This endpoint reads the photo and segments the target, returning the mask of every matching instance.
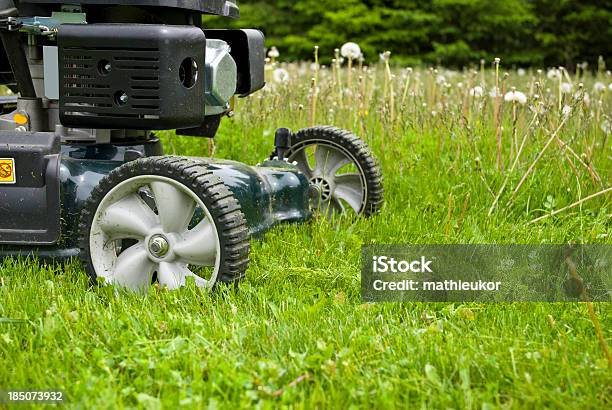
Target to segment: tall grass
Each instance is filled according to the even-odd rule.
[[[589,314],[597,314],[604,343],[609,342],[612,317],[610,304],[558,304],[548,303],[482,304],[361,304],[359,292],[360,246],[365,243],[612,243],[611,205],[612,153],[609,137],[612,102],[611,75],[603,68],[596,73],[572,73],[532,69],[521,77],[517,71],[485,65],[458,72],[437,68],[400,68],[384,62],[375,66],[352,65],[350,77],[339,57],[335,65],[268,63],[266,90],[236,102],[236,114],[224,121],[213,147],[210,141],[161,133],[167,153],[220,156],[254,164],[271,154],[275,127],[299,128],[313,124],[332,124],[353,130],[366,140],[380,160],[385,179],[386,203],[380,215],[369,219],[317,218],[305,225],[278,227],[253,244],[247,277],[238,290],[207,294],[190,286],[171,293],[154,287],[146,297],[105,288],[90,288],[77,263],[60,268],[29,261],[6,261],[0,265],[0,388],[66,389],[69,408],[317,407],[418,408],[609,408],[612,377]],[[526,102],[518,95],[504,99],[510,91],[525,93]]]
[[[610,168],[612,121],[612,76],[602,65],[595,74],[582,72],[571,74],[561,67],[547,70],[504,70],[497,58],[490,71],[484,67],[455,71],[438,68],[422,69],[390,68],[388,55],[384,55],[380,65],[367,67],[340,66],[337,55],[332,67],[321,67],[317,64],[271,64],[267,65],[269,84],[264,92],[240,104],[243,118],[248,118],[250,126],[271,131],[274,123],[288,122],[297,127],[318,123],[332,123],[355,131],[375,147],[381,157],[401,164],[407,158],[404,147],[434,144],[437,152],[453,156],[453,164],[470,163],[476,172],[485,173],[483,184],[494,192],[488,212],[517,212],[530,195],[530,188],[547,175],[537,172],[551,161],[558,165],[558,190],[575,188],[571,194],[549,200],[550,210],[558,205],[575,203],[590,195],[608,195],[612,184]],[[282,82],[275,81],[277,71],[286,72]]]

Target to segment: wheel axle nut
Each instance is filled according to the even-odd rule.
[[[152,254],[157,257],[164,257],[168,253],[169,249],[169,245],[167,240],[162,236],[157,235],[151,238],[149,242],[149,249]]]

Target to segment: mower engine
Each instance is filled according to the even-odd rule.
[[[179,129],[181,134],[213,137],[219,123],[218,119],[230,111],[230,99],[237,93],[246,96],[263,87],[263,35],[257,30],[241,30],[225,36],[226,40],[207,37],[208,32],[197,27],[183,26],[108,24],[72,25],[61,26],[57,36],[58,72],[53,72],[54,66],[46,69],[51,75],[47,83],[51,89],[59,79],[59,95],[46,96],[59,98],[59,117],[62,124],[77,128],[105,128],[111,120],[115,127],[131,129]],[[231,49],[244,55],[233,58]],[[239,69],[235,60],[243,62]]]
[[[279,222],[302,222],[310,218],[313,208],[328,216],[348,211],[371,216],[382,206],[381,173],[367,146],[351,133],[330,127],[314,127],[294,133],[284,128],[276,132],[274,153],[260,165],[254,167],[231,161],[165,155],[155,130],[175,130],[178,135],[214,138],[222,118],[233,111],[233,99],[250,95],[264,86],[264,35],[258,30],[213,30],[200,27],[203,17],[209,14],[238,18],[238,8],[233,0],[81,0],[69,5],[57,0],[0,0],[0,81],[15,94],[0,100],[0,256],[35,256],[54,259],[79,258],[94,282],[104,281],[135,289],[147,289],[153,282],[173,289],[193,280],[197,286],[210,288],[218,282],[233,282],[242,278],[247,268],[250,236],[261,234]]]
[[[185,23],[201,20],[201,13],[184,10],[182,20],[176,12],[168,17],[163,15],[163,8],[134,10],[134,3],[150,2],[118,1],[111,7],[91,6],[91,11],[87,13],[89,1],[83,1],[81,7],[62,6],[60,2],[30,0],[18,4],[43,3],[47,16],[7,17],[4,22],[3,43],[11,64],[0,67],[5,74],[12,66],[13,78],[4,74],[4,81],[18,88],[22,97],[41,101],[43,118],[32,118],[24,127],[29,131],[55,131],[54,126],[61,125],[60,133],[64,139],[81,140],[84,136],[80,129],[106,129],[111,128],[137,130],[179,129],[179,134],[209,137],[214,136],[222,116],[230,112],[230,102],[234,95],[246,96],[264,87],[264,36],[258,30],[203,30],[196,24],[152,24],[148,21],[178,20]],[[2,119],[2,129],[15,129],[8,115]],[[29,108],[38,101],[29,101],[18,108]],[[122,23],[107,20],[114,17],[127,21]],[[27,45],[20,44],[27,36]],[[31,72],[31,80],[27,78],[27,71]]]

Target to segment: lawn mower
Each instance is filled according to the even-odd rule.
[[[178,135],[213,138],[223,117],[232,115],[234,97],[245,97],[264,87],[265,51],[263,34],[256,29],[203,29],[202,21],[208,14],[237,18],[240,12],[234,0],[76,0],[68,4],[54,0],[0,0],[0,82],[14,93],[0,98],[0,257],[32,256],[43,259],[79,259],[94,283],[105,282],[133,289],[146,289],[153,283],[173,289],[194,281],[197,286],[210,288],[221,282],[237,282],[247,270],[251,236],[259,236],[276,224],[305,222],[315,214],[325,217],[346,212],[368,216],[378,212],[383,202],[380,169],[366,144],[349,132],[323,125],[293,132],[283,127],[275,132],[274,153],[255,167],[228,160],[164,155],[156,130],[175,130]]]

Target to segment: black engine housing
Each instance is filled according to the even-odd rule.
[[[60,106],[60,119],[62,124],[75,127],[108,128],[110,123],[114,127],[137,129],[168,129],[200,125],[204,119],[205,110],[204,95],[204,74],[206,39],[204,32],[199,27],[134,24],[99,24],[77,25],[61,25],[58,35]]]

